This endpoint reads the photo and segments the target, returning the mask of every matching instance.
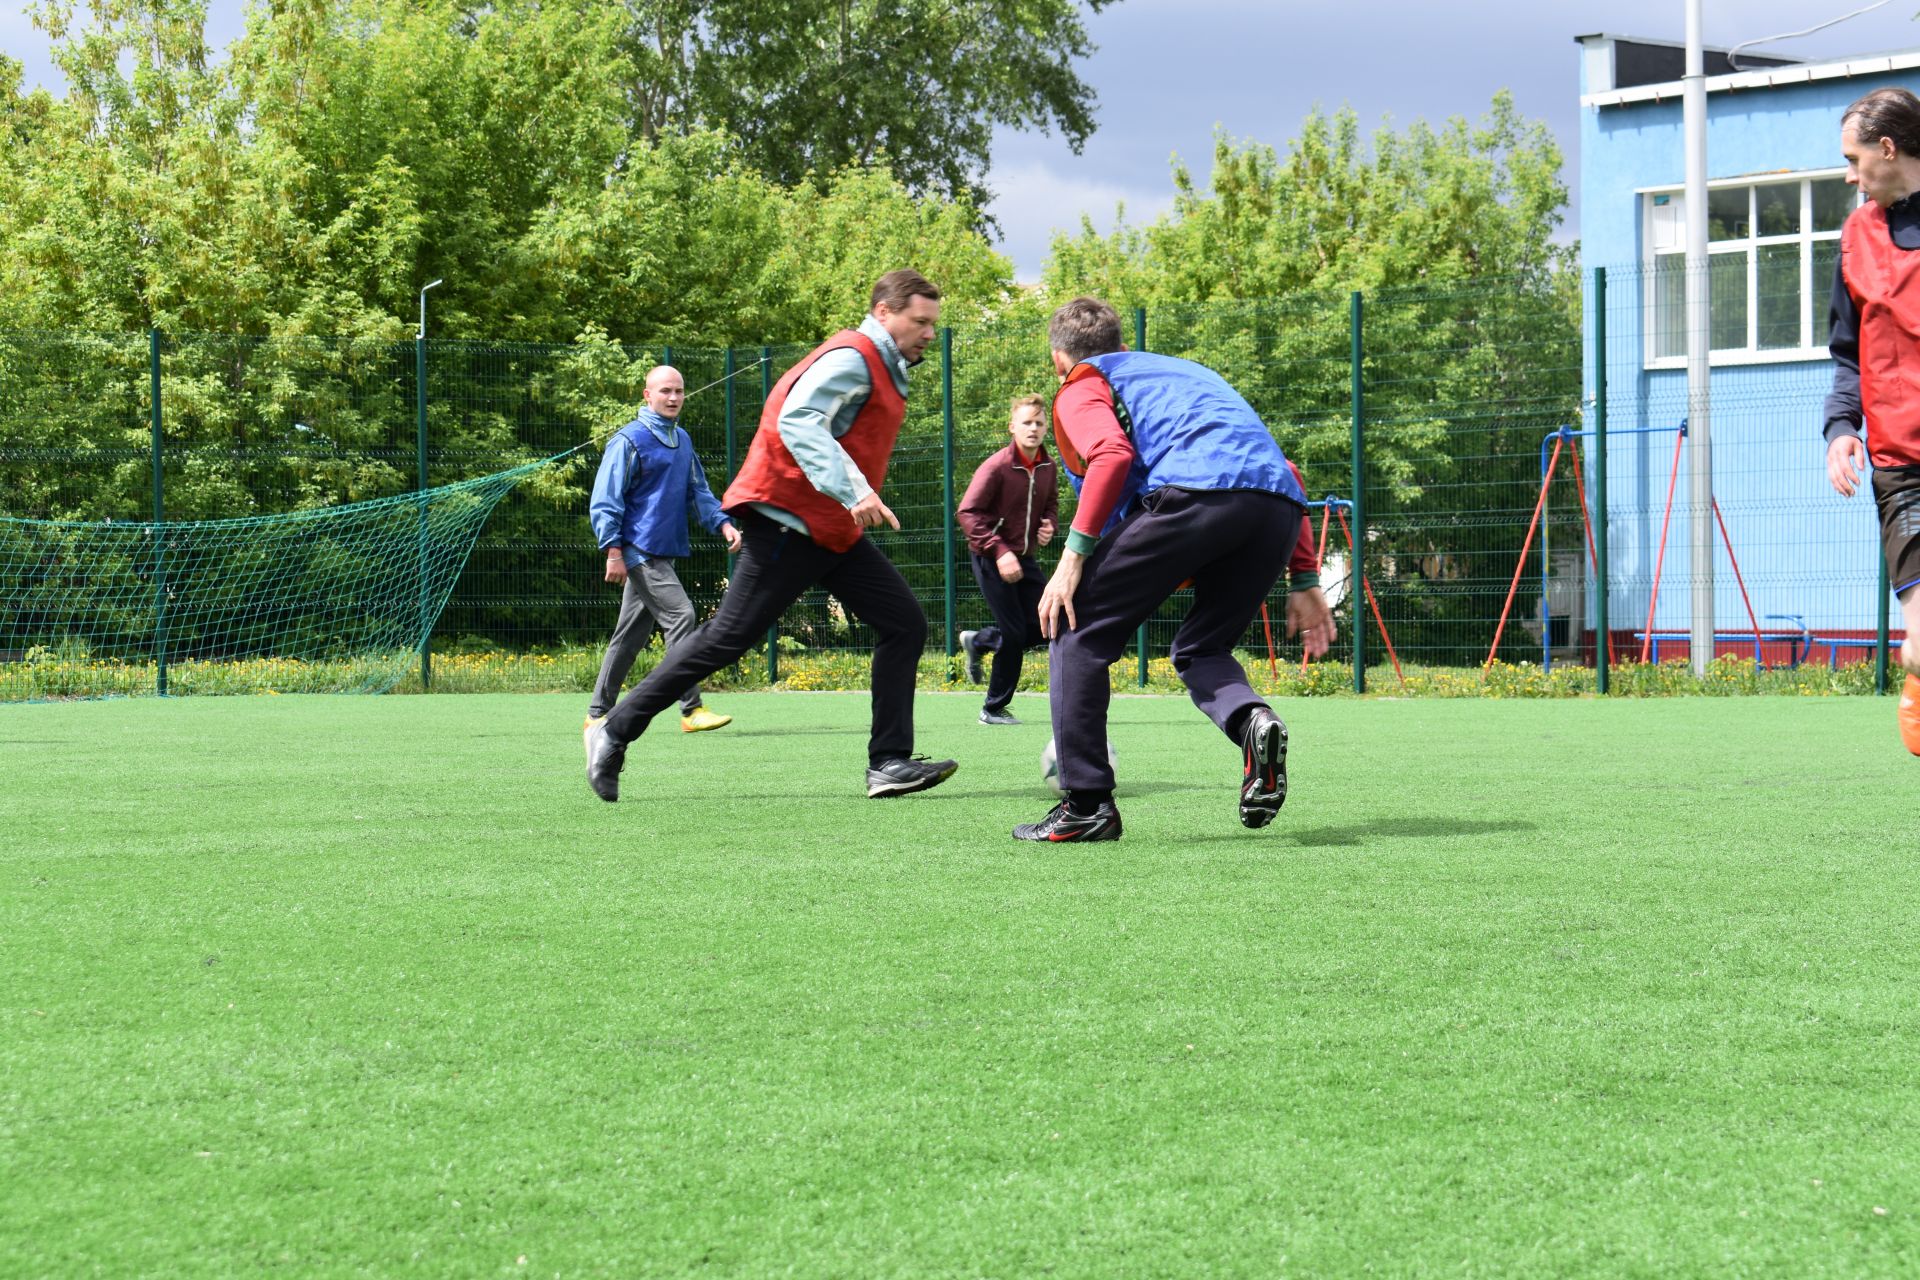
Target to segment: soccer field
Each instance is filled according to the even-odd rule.
[[[864,695],[716,695],[733,727],[687,737],[666,717],[630,750],[620,805],[596,801],[582,777],[579,697],[238,698],[0,706],[0,952],[7,976],[0,1055],[0,1272],[25,1276],[302,1274],[648,1276],[1897,1275],[1920,1263],[1920,909],[1913,868],[1920,764],[1899,750],[1887,700],[1293,701],[1292,796],[1271,829],[1236,824],[1237,753],[1181,699],[1115,701],[1123,842],[1053,848],[1012,842],[1009,827],[1041,815],[1045,702],[1022,696],[1023,728],[977,726],[977,695],[919,698],[920,749],[962,761],[945,787],[891,802],[864,799]]]

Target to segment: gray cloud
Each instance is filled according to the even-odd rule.
[[[1043,170],[1063,196],[1078,187],[1171,195],[1169,156],[1182,155],[1202,181],[1210,170],[1214,129],[1283,147],[1310,110],[1352,105],[1366,127],[1482,114],[1496,91],[1510,88],[1522,113],[1549,124],[1567,157],[1566,177],[1577,197],[1578,35],[1601,31],[1678,41],[1685,35],[1682,0],[1575,0],[1559,3],[1434,3],[1430,0],[1292,0],[1126,0],[1089,20],[1098,51],[1082,72],[1100,95],[1099,128],[1078,158],[1059,139],[1005,132],[995,141],[996,166],[988,184],[1005,194],[1011,176]],[[1708,0],[1706,41],[1719,46],[1807,26],[1859,6],[1859,0]],[[1814,59],[1920,45],[1914,0],[1896,0],[1885,8],[1810,38],[1765,47],[1766,53]],[[1076,225],[1080,209],[1057,203],[1036,220],[1028,202],[1003,196],[993,206],[1022,279],[1036,278],[1045,254],[1050,220]],[[1111,217],[1110,201],[1084,209],[1099,219]],[[1570,210],[1565,234],[1577,236],[1577,207]]]

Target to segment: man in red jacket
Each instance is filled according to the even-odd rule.
[[[914,756],[913,702],[918,661],[928,633],[925,614],[901,573],[864,533],[884,523],[898,530],[900,522],[879,496],[905,411],[908,368],[920,359],[937,330],[940,291],[916,271],[902,270],[883,275],[873,288],[871,312],[858,328],[834,335],[788,371],[770,393],[746,458],[720,504],[740,530],[743,548],[716,615],[672,650],[607,716],[585,729],[588,781],[597,796],[615,802],[627,746],[685,689],[747,653],[790,605],[814,585],[824,587],[875,633],[867,794],[874,799],[928,789],[951,777],[958,764]]]
[[[1890,583],[1902,607],[1906,637],[1899,652],[1906,676],[1896,721],[1905,747],[1920,756],[1920,100],[1903,88],[1869,92],[1849,107],[1842,119],[1841,150],[1847,162],[1846,180],[1868,198],[1844,223],[1832,297],[1830,350],[1835,364],[1833,388],[1826,403],[1827,471],[1834,490],[1850,498],[1869,459]]]
[[[1010,708],[1027,649],[1046,646],[1037,617],[1043,582],[1033,549],[1052,540],[1058,513],[1058,469],[1043,447],[1045,401],[1035,394],[1013,400],[1009,428],[1011,444],[988,457],[975,472],[957,512],[957,522],[969,544],[973,572],[996,625],[959,633],[970,681],[982,680],[980,653],[991,652],[995,657],[979,722],[990,725],[1019,725]]]

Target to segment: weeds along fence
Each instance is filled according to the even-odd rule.
[[[1685,457],[1670,517],[1663,502],[1687,395],[1672,352],[1671,272],[1514,277],[1459,288],[1152,307],[1126,315],[1135,346],[1207,362],[1244,392],[1303,470],[1326,539],[1327,585],[1342,620],[1342,657],[1376,685],[1398,664],[1472,667],[1489,660],[1592,663],[1607,633],[1616,659],[1638,657],[1651,632],[1663,658],[1682,653],[1693,602]],[[682,416],[717,493],[743,460],[772,385],[808,344],[710,348],[586,339],[567,345],[430,340],[401,343],[193,334],[0,333],[0,516],[42,520],[187,521],[293,512],[395,495],[503,471],[606,436],[632,416],[648,368],[670,362],[695,389]],[[1788,348],[1779,321],[1765,331],[1754,302],[1736,334],[1732,288],[1715,285],[1714,483],[1744,581],[1738,589],[1725,546],[1712,592],[1723,653],[1757,648],[1765,661],[1867,659],[1879,604],[1871,511],[1823,492],[1819,405],[1832,373],[1811,301]],[[951,512],[979,460],[1003,444],[1010,398],[1053,390],[1041,311],[1025,304],[999,320],[944,332],[913,375],[908,417],[884,490],[904,528],[875,535],[918,593],[940,644],[988,618]],[[599,450],[593,446],[524,480],[498,505],[431,632],[433,651],[603,642],[618,610],[584,513]],[[763,655],[775,674],[783,652],[869,649],[871,638],[819,592],[786,614]],[[700,611],[712,610],[729,565],[718,541],[699,536],[679,571]],[[75,639],[18,615],[0,619],[0,658]],[[1129,673],[1166,654],[1185,606],[1178,596],[1144,627]],[[1284,580],[1267,603],[1281,657]],[[1264,656],[1267,635],[1257,620],[1245,645]],[[1741,640],[1750,600],[1763,636]],[[1654,608],[1661,525],[1670,532]],[[1366,591],[1353,577],[1356,538]]]

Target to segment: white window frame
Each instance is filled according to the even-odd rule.
[[[1830,168],[1749,175],[1708,181],[1708,190],[1745,189],[1794,183],[1800,187],[1800,231],[1788,236],[1758,236],[1753,225],[1744,239],[1711,242],[1708,259],[1724,254],[1742,253],[1746,260],[1746,346],[1710,351],[1710,366],[1764,365],[1828,359],[1829,354],[1819,317],[1825,313],[1820,303],[1831,283],[1812,280],[1815,243],[1838,240],[1840,232],[1812,230],[1812,182],[1844,178],[1844,167]],[[1800,346],[1762,349],[1757,344],[1760,306],[1756,297],[1759,247],[1796,242],[1800,247]],[[1686,368],[1685,355],[1658,356],[1656,260],[1673,255],[1655,252],[1654,222],[1655,196],[1673,196],[1684,202],[1684,185],[1665,185],[1637,189],[1635,195],[1640,205],[1643,254],[1643,366],[1649,370]]]

